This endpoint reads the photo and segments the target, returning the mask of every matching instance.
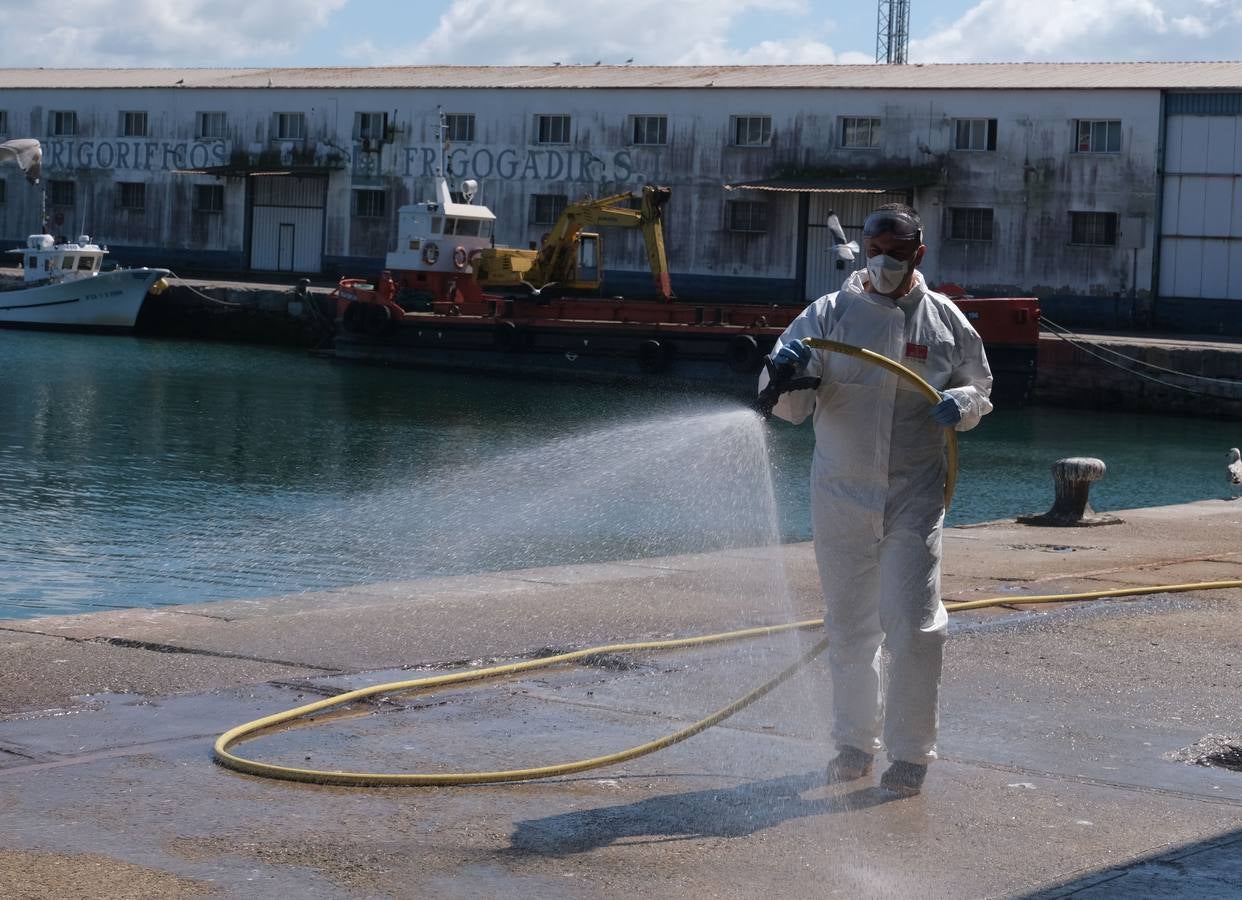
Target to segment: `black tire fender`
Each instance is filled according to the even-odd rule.
[[[361,333],[365,330],[364,325],[366,310],[363,304],[355,301],[350,303],[346,306],[342,316],[342,327],[346,333],[354,334]]]
[[[657,373],[665,371],[670,364],[673,354],[673,348],[669,342],[652,339],[646,339],[639,345],[639,360],[641,370],[645,373]]]
[[[731,371],[741,374],[757,374],[762,365],[763,356],[754,337],[748,334],[742,334],[732,337],[726,349],[726,358]]]
[[[368,304],[364,321],[365,332],[369,335],[377,337],[382,336],[388,332],[392,323],[391,312],[387,306],[379,304]]]

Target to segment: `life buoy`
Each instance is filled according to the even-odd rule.
[[[422,253],[422,258],[425,264],[430,266],[435,265],[439,257],[439,249],[437,244],[433,243],[427,243],[424,247]]]
[[[745,334],[733,336],[728,345],[726,351],[726,358],[730,369],[734,372],[741,374],[755,374],[761,367],[762,356],[757,342],[753,336]]]
[[[466,265],[468,256],[465,248],[459,245],[454,249],[452,258],[454,266],[459,269],[464,269]]]

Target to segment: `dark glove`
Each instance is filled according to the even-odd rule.
[[[940,402],[931,408],[931,416],[940,426],[951,427],[957,424],[962,419],[962,413],[956,402],[950,395],[942,393]]]
[[[806,367],[813,355],[813,350],[799,339],[784,345],[771,356],[772,362],[776,365],[793,365],[795,372],[800,372]]]

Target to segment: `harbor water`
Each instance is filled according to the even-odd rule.
[[[701,551],[752,541],[747,516],[720,513],[752,504],[756,465],[770,464],[775,477],[778,527],[784,541],[810,538],[807,480],[813,437],[808,424],[755,426],[738,398],[612,385],[560,384],[344,365],[293,350],[172,340],[0,331],[0,619],[288,594],[424,576]],[[1099,511],[1225,497],[1224,465],[1228,448],[1242,443],[1238,422],[1032,408],[997,411],[961,440],[961,476],[949,524],[966,524],[1046,511],[1052,500],[1051,462],[1066,455],[1098,456],[1109,473],[1091,492]],[[698,501],[705,483],[727,502],[708,507]],[[1081,540],[1083,533],[1057,532],[1057,541]]]

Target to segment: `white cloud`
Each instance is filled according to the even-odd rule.
[[[674,4],[663,0],[631,0],[626,4],[610,0],[577,0],[570,16],[561,0],[457,0],[441,18],[432,33],[412,47],[395,53],[399,63],[548,65],[558,61],[567,64],[621,64],[630,59],[641,65],[739,64],[752,63],[832,63],[843,57],[819,39],[819,33],[829,31],[832,23],[818,22],[808,30],[809,7],[806,0],[683,0]],[[732,33],[747,15],[781,16],[800,37],[748,43],[745,36]]]
[[[330,14],[345,5],[348,0],[284,0],[279,4],[254,3],[249,0],[197,0],[174,4],[163,0],[79,0],[70,6],[52,8],[45,5],[5,3],[4,29],[0,30],[0,58],[7,67],[229,66],[263,64],[276,65],[296,51],[301,42],[326,23]]]
[[[1238,58],[1235,30],[1221,26],[1242,22],[1242,0],[1115,0],[1105,3],[1050,0],[1030,4],[1029,0],[982,0],[958,19],[911,43],[910,59],[919,62],[1188,60]]]

